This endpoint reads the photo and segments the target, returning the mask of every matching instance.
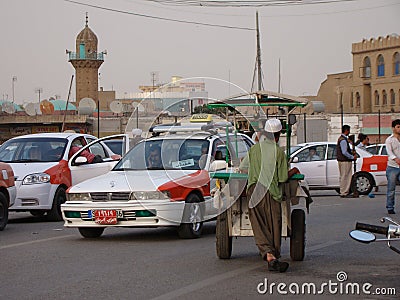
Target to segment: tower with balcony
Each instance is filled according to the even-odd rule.
[[[98,40],[96,34],[88,27],[88,17],[86,14],[86,24],[84,29],[77,35],[75,52],[66,50],[69,57],[69,61],[75,69],[76,95],[76,103],[79,105],[80,100],[84,98],[91,98],[97,102],[98,100],[98,71],[104,60],[104,55],[107,51],[98,52]]]

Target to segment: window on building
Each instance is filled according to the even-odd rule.
[[[387,94],[385,90],[383,90],[382,95],[382,105],[386,106],[387,104]]]
[[[350,97],[350,107],[353,108],[354,107],[353,98],[353,92],[351,92]]]
[[[390,92],[390,103],[391,105],[395,105],[395,93],[393,89],[391,89]]]
[[[383,55],[380,54],[378,57],[377,62],[377,71],[378,77],[384,76],[385,74],[385,68]]]
[[[368,56],[364,58],[363,65],[363,77],[366,78],[370,78],[371,76],[371,64],[370,59]]]
[[[379,105],[379,94],[377,90],[374,92],[375,104],[375,105]]]
[[[394,55],[394,73],[392,74],[396,75],[400,75],[400,56],[399,52],[396,52]]]
[[[357,91],[356,96],[356,107],[360,107],[361,106],[360,103],[361,105],[360,101],[361,103],[361,98],[359,93]]]

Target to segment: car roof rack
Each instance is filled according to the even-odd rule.
[[[174,124],[161,124],[152,127],[148,130],[154,134],[152,135],[158,135],[162,133],[166,133],[172,134],[186,132],[205,132],[213,134],[217,134],[219,130],[220,131],[227,132],[225,131],[231,132],[235,129],[232,123],[227,121],[218,121],[220,122],[206,123],[201,122],[197,123],[192,123],[182,124],[178,123]]]

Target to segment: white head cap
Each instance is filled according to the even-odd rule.
[[[142,134],[142,130],[138,128],[134,128],[133,130],[132,128],[132,135],[135,136],[140,136]]]
[[[279,119],[273,118],[275,119],[268,119],[265,124],[265,126],[264,128],[266,132],[270,132],[273,133],[278,132],[282,130],[282,125]]]

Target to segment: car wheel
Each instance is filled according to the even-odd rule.
[[[0,191],[0,231],[1,231],[6,227],[8,220],[8,202],[6,196],[2,193]]]
[[[222,212],[219,216],[218,214],[216,225],[216,248],[217,256],[221,259],[228,259],[231,257],[232,249],[232,236],[229,236],[229,227],[227,211]]]
[[[354,175],[353,181],[355,185],[355,187],[360,195],[367,195],[372,191],[374,183],[374,181],[371,175],[367,173],[361,172],[363,173],[358,173]],[[352,188],[353,190],[355,189],[353,188]]]
[[[53,221],[61,221],[62,219],[61,204],[65,203],[66,199],[66,192],[65,188],[61,187],[59,187],[56,192],[53,201],[52,208],[49,212],[48,210],[47,216],[48,220]]]
[[[40,210],[32,210],[30,211],[29,211],[31,215],[36,217],[40,217],[44,216],[45,212],[46,211]]]
[[[290,256],[293,261],[303,261],[305,254],[305,235],[306,229],[305,218],[305,214],[304,210],[300,209],[294,209],[291,214],[291,224],[290,247]]]
[[[86,238],[97,238],[101,236],[104,231],[105,228],[101,227],[80,227],[78,229],[81,235]]]
[[[183,214],[182,222],[178,229],[178,234],[180,238],[191,239],[200,237],[201,235],[203,225],[202,218],[203,220],[202,213],[202,207],[200,198],[195,194],[190,194],[185,202],[185,206]]]

